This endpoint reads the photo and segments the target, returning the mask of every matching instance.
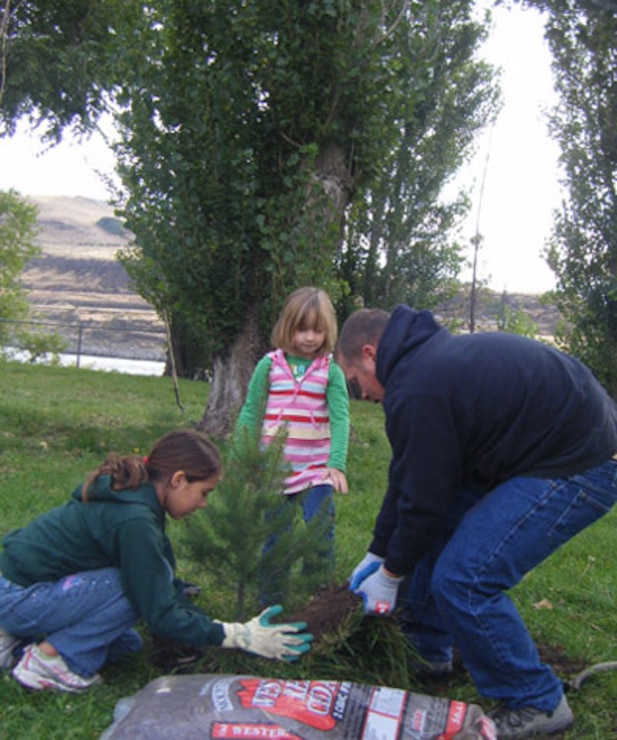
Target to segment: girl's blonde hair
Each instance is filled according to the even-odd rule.
[[[329,295],[321,289],[307,286],[295,290],[286,300],[280,315],[272,331],[271,342],[273,347],[281,349],[285,352],[292,353],[294,346],[294,333],[299,330],[311,329],[325,332],[324,343],[317,354],[324,355],[333,351],[337,338],[337,324],[335,312]]]
[[[222,467],[219,450],[205,434],[194,430],[180,429],[169,433],[158,440],[146,458],[135,454],[121,456],[115,453],[109,454],[103,463],[88,476],[82,487],[82,500],[87,500],[90,489],[100,476],[108,474],[111,478],[111,488],[117,490],[136,489],[147,482],[169,479],[176,471],[184,471],[188,483],[204,480],[221,475]]]

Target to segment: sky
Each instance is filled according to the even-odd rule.
[[[553,288],[556,280],[541,255],[552,226],[553,212],[560,202],[557,144],[548,138],[545,113],[555,102],[550,65],[550,54],[543,38],[543,21],[537,11],[516,6],[510,10],[500,7],[493,10],[494,26],[480,56],[502,70],[503,108],[496,123],[478,140],[476,157],[459,173],[452,187],[466,187],[474,205],[461,231],[461,243],[469,245],[478,230],[484,239],[478,257],[478,278],[497,291],[539,293]],[[99,133],[79,142],[67,135],[60,145],[50,148],[41,143],[36,132],[29,132],[24,124],[12,139],[0,139],[0,190],[12,188],[25,195],[63,195],[108,200],[109,196],[101,175],[113,176],[114,159],[103,135]],[[468,280],[471,273],[466,269],[460,277]]]

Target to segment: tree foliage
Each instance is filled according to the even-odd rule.
[[[118,203],[137,242],[122,258],[140,293],[163,314],[171,326],[176,364],[184,375],[201,378],[206,370],[213,382],[204,425],[208,431],[224,433],[242,399],[254,361],[265,348],[270,328],[286,295],[301,284],[317,284],[328,290],[344,312],[357,301],[391,304],[403,299],[428,303],[458,269],[458,247],[449,241],[448,230],[465,204],[439,202],[440,189],[467,155],[475,132],[493,113],[496,100],[488,69],[473,57],[483,37],[483,22],[471,20],[474,4],[470,0],[415,2],[411,0],[273,0],[267,3],[247,3],[242,0],[106,0],[3,0],[0,132],[11,132],[22,113],[48,125],[48,136],[58,139],[67,125],[92,126],[108,100],[114,102],[122,135],[116,151],[126,196]]]
[[[18,195],[15,191],[0,191],[0,344],[25,352],[32,361],[50,353],[54,356],[64,348],[64,341],[56,334],[41,334],[28,329],[26,321],[31,310],[21,278],[24,269],[29,261],[40,254],[40,248],[34,243],[38,232],[37,219],[38,209]]]
[[[0,319],[20,320],[27,316],[29,307],[21,281],[21,275],[27,262],[39,254],[40,250],[34,243],[37,231],[36,223],[37,215],[36,207],[28,203],[13,191],[0,191]],[[0,323],[0,336],[6,341],[8,325]]]
[[[205,422],[218,426],[219,412],[230,416],[242,397],[254,359],[264,350],[270,328],[286,295],[301,284],[319,284],[337,299],[351,288],[353,298],[363,298],[364,288],[352,277],[359,262],[374,268],[389,247],[388,274],[380,284],[390,286],[394,277],[405,284],[396,295],[408,297],[426,269],[425,294],[438,276],[445,258],[453,271],[457,253],[443,237],[456,209],[436,203],[442,185],[457,167],[493,98],[486,68],[472,59],[481,37],[481,27],[471,21],[472,2],[410,2],[375,3],[367,0],[278,0],[266,4],[214,0],[198,3],[152,3],[139,39],[138,54],[122,88],[120,171],[128,196],[121,209],[136,238],[136,249],[122,258],[147,299],[160,298],[178,326],[194,338],[195,362],[213,368],[214,376]],[[359,243],[369,233],[379,233],[370,261]],[[345,235],[350,238],[349,255],[342,251]]]
[[[290,498],[281,493],[288,468],[284,458],[284,435],[280,435],[266,449],[261,446],[261,431],[258,426],[254,434],[243,428],[236,436],[233,449],[228,455],[225,477],[212,495],[207,517],[188,519],[185,544],[193,559],[206,569],[220,572],[221,587],[233,594],[234,618],[242,621],[258,611],[263,597],[276,593],[276,601],[290,609],[307,602],[331,575],[310,567],[312,557],[323,545],[328,523],[325,518],[316,517],[305,526],[294,496]]]
[[[24,115],[35,124],[43,124],[49,140],[60,140],[64,128],[75,125],[83,129],[91,128],[105,108],[108,97],[121,73],[128,51],[124,42],[141,15],[142,3],[132,0],[0,0],[0,135],[13,133],[17,122]]]
[[[567,196],[557,215],[547,260],[559,279],[555,295],[558,306],[569,323],[559,337],[572,352],[588,363],[613,395],[617,397],[617,369],[614,358],[617,351],[617,4],[591,1],[567,2],[548,0],[529,3],[547,12],[546,35],[553,58],[553,69],[560,102],[551,117],[551,131],[560,144]]]
[[[354,207],[356,211],[350,221],[342,267],[344,276],[353,287],[351,299],[359,295],[365,305],[380,305],[389,309],[400,301],[429,307],[450,296],[456,288],[455,278],[462,262],[459,245],[451,241],[452,228],[469,206],[463,194],[447,204],[439,197],[443,187],[468,157],[477,132],[494,118],[499,108],[499,93],[493,82],[494,70],[475,59],[475,53],[485,36],[487,26],[470,21],[458,3],[438,4],[427,3],[414,8],[409,30],[391,63],[398,68],[397,75],[404,87],[389,114],[398,125],[392,146],[381,166],[376,180]]]

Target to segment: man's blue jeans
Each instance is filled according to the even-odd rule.
[[[542,663],[535,645],[512,601],[505,592],[520,582],[523,576],[579,532],[606,514],[617,501],[617,463],[611,460],[582,474],[563,479],[513,478],[485,495],[470,489],[460,491],[452,508],[447,531],[417,566],[411,580],[408,597],[409,623],[405,626],[420,655],[433,662],[451,659],[453,643],[457,647],[479,691],[485,696],[504,701],[513,708],[533,706],[545,711],[554,710],[561,698],[564,688],[549,666]]]
[[[76,573],[55,582],[41,582],[28,587],[21,587],[0,576],[0,627],[16,637],[33,640],[45,639],[57,650],[72,671],[83,677],[91,677],[104,664],[115,648],[123,645],[130,653],[139,648],[137,633],[126,635],[136,622],[136,616],[122,589],[119,570],[111,568]]]

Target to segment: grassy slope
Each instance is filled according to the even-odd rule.
[[[185,414],[177,408],[170,379],[97,373],[71,368],[46,368],[0,363],[0,536],[51,506],[61,503],[89,470],[99,463],[108,450],[145,452],[156,438],[175,426],[192,424],[199,420],[205,406],[207,385],[185,381],[180,385]],[[524,580],[513,594],[537,641],[563,648],[567,657],[588,663],[617,659],[615,603],[617,592],[617,573],[614,566],[614,545],[617,514],[613,513],[574,540]],[[5,673],[0,676],[0,738],[95,738],[109,725],[117,699],[132,694],[161,672],[148,661],[148,649],[143,655],[104,670],[105,684],[82,696],[25,692]],[[387,684],[468,701],[482,701],[466,676],[431,690],[418,685],[405,669],[405,649],[384,620],[370,620],[333,652],[313,655],[293,667],[217,649],[200,667],[201,671],[344,679]],[[380,407],[355,402],[352,406],[353,436],[349,465],[350,495],[337,498],[337,565],[340,581],[345,579],[369,542],[373,519],[379,507],[387,470],[388,450]],[[617,688],[617,671],[593,676],[570,700],[578,719],[568,738],[617,738],[617,711],[613,706]],[[202,606],[219,618],[229,618],[214,566],[199,567],[185,560],[180,543],[182,523],[173,522],[169,533],[178,543],[180,571],[203,584]]]

